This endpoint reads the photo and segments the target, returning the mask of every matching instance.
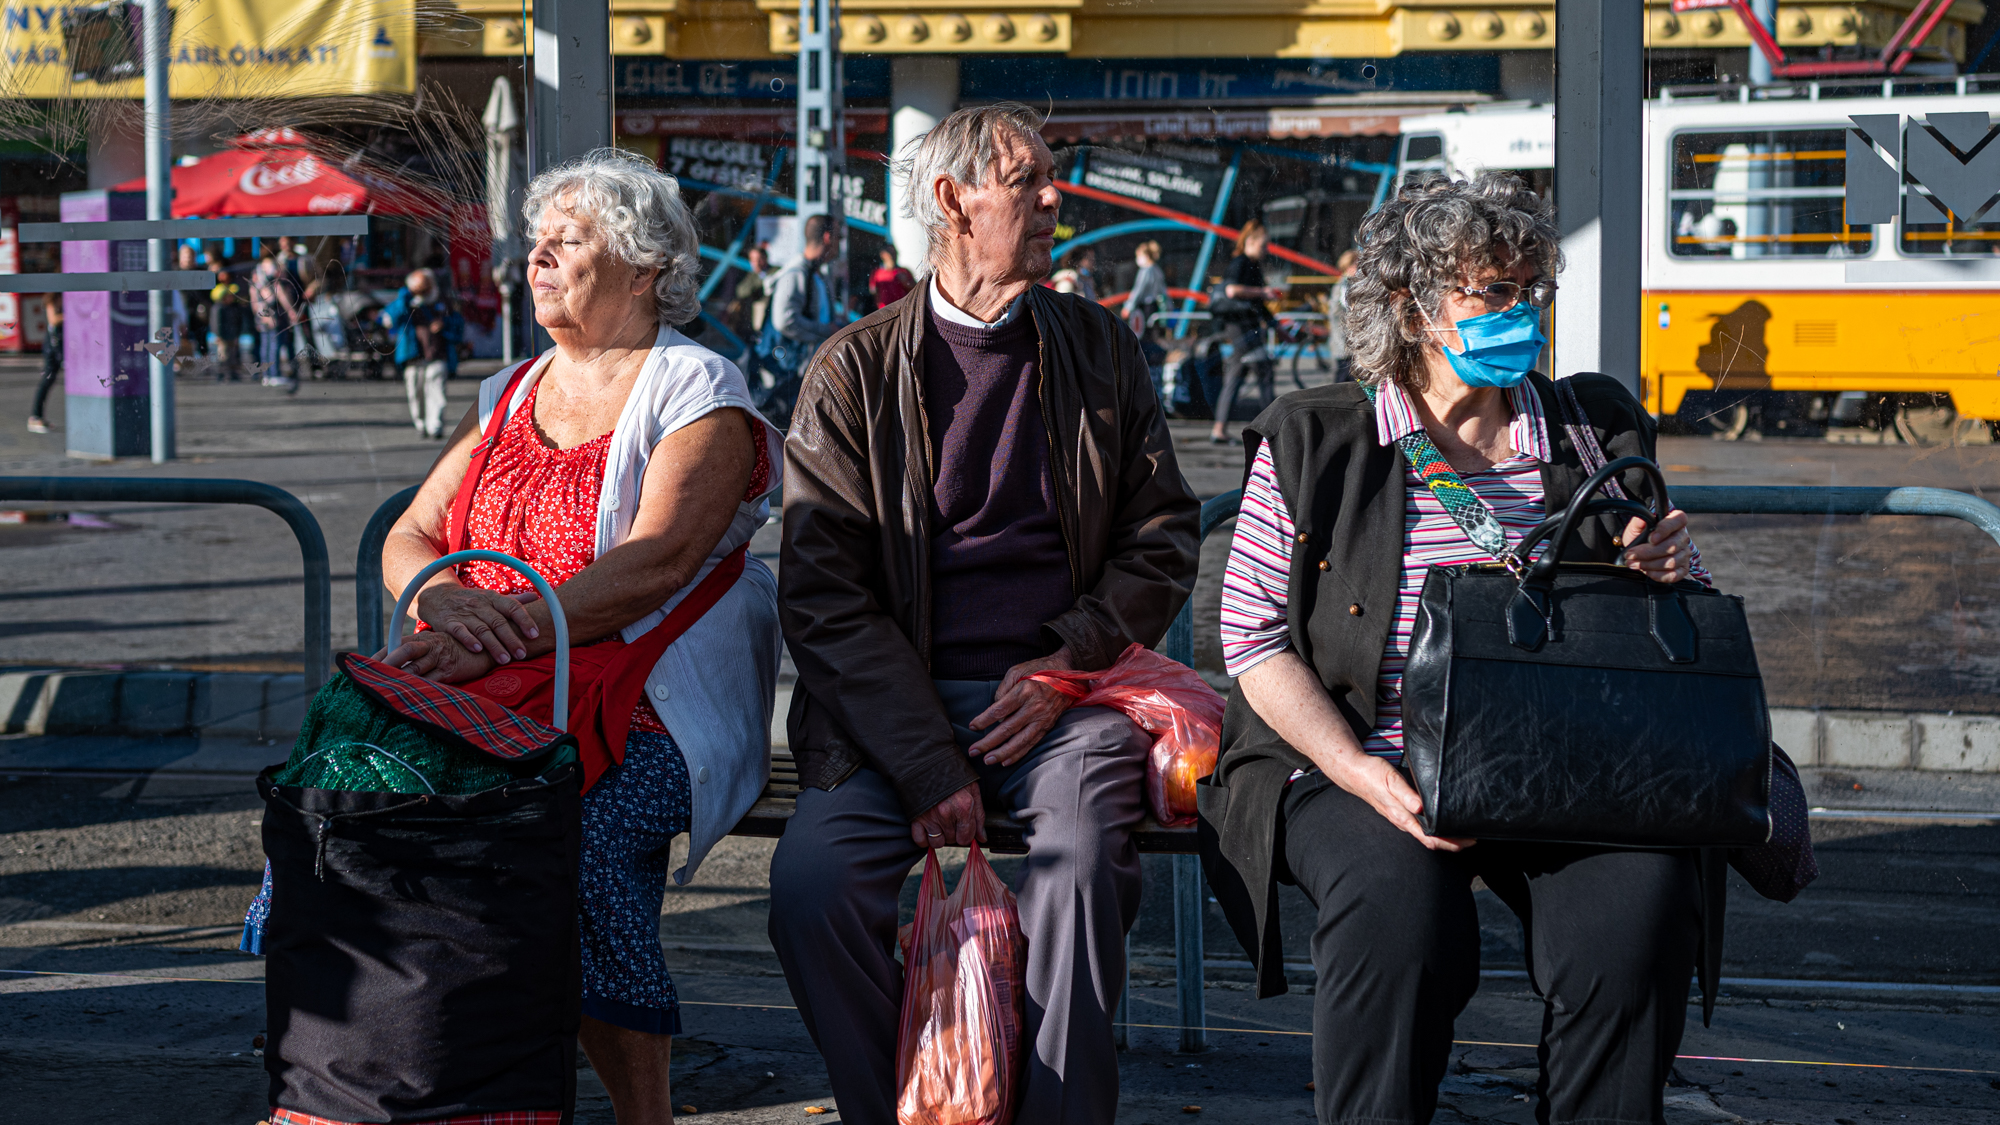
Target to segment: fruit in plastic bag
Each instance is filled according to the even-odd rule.
[[[974,844],[957,888],[947,897],[935,849],[928,854],[913,922],[901,934],[906,977],[897,1046],[897,1125],[1011,1125],[1022,1066],[1026,948],[1015,900]]]
[[[1108,668],[1098,672],[1042,671],[1030,676],[1076,698],[1072,706],[1104,706],[1120,711],[1142,729],[1156,736],[1148,758],[1147,795],[1154,817],[1163,826],[1180,828],[1196,821],[1195,783],[1213,772],[1219,755],[1220,728],[1225,701],[1190,667],[1134,643]]]

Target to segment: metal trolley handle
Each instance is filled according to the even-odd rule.
[[[556,644],[554,723],[557,730],[567,731],[568,725],[571,666],[569,633],[565,614],[552,586],[530,565],[502,552],[472,548],[447,554],[424,566],[407,585],[397,601],[390,619],[387,648],[394,649],[400,642],[408,606],[429,577],[446,568],[468,561],[489,561],[509,567],[527,578],[550,608]]]

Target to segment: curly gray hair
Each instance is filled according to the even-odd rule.
[[[1511,173],[1488,172],[1468,182],[1434,177],[1409,186],[1364,221],[1355,237],[1360,249],[1347,299],[1346,338],[1356,379],[1373,384],[1393,378],[1411,392],[1421,392],[1429,383],[1421,349],[1435,339],[1423,314],[1435,318],[1448,291],[1489,270],[1508,271],[1524,260],[1533,261],[1543,275],[1552,277],[1561,267],[1560,238],[1551,206]]]
[[[639,154],[613,148],[600,148],[540,173],[528,186],[523,211],[531,239],[549,208],[588,222],[614,256],[640,271],[658,269],[653,291],[661,323],[678,326],[696,318],[701,310],[696,296],[700,278],[699,235],[676,179]]]
[[[974,190],[986,183],[999,156],[1001,131],[1024,137],[1038,137],[1044,122],[1042,114],[1023,103],[1004,101],[982,106],[964,108],[951,113],[925,134],[906,145],[900,158],[893,162],[892,171],[902,189],[904,214],[920,222],[928,237],[927,265],[935,266],[949,242],[950,222],[936,198],[935,183],[943,175],[963,187]]]

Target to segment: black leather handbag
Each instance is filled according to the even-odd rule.
[[[1670,509],[1664,480],[1653,461],[1627,456],[1595,471],[1562,513],[1530,530],[1507,563],[1431,568],[1422,590],[1404,678],[1405,770],[1425,803],[1419,822],[1430,835],[1647,847],[1745,846],[1764,843],[1770,836],[1771,731],[1765,697],[1741,599],[1688,580],[1669,587],[1621,565],[1558,561],[1580,521],[1604,515],[1640,517],[1648,529]],[[1652,480],[1658,513],[1630,499],[1596,496],[1618,473],[1639,469]],[[1539,560],[1522,563],[1544,539],[1551,540]]]

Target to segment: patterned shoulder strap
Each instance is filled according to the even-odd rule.
[[[1608,463],[1589,420],[1569,380],[1560,378],[1553,380],[1564,419],[1564,427],[1588,477]],[[1627,499],[1625,492],[1615,478],[1606,482],[1604,492],[1615,499]]]
[[[1497,561],[1509,563],[1514,557],[1504,530],[1488,505],[1455,472],[1423,428],[1419,427],[1396,441],[1397,445],[1425,485],[1473,545]],[[1378,390],[1371,384],[1363,383],[1361,387],[1372,405]]]

